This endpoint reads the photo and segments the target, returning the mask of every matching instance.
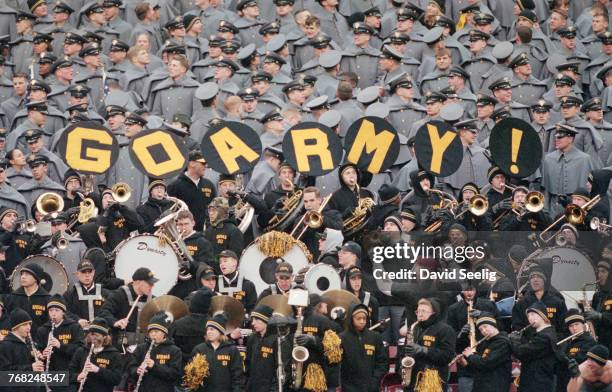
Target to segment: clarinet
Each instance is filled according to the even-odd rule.
[[[49,373],[50,365],[53,349],[51,346],[45,364],[45,373]],[[53,337],[54,332],[55,328],[55,324],[51,321],[51,330],[48,336],[48,342],[47,347],[50,347],[50,342]],[[51,391],[50,387],[45,383],[45,387],[47,392]]]
[[[92,342],[89,353],[85,360],[84,364],[83,371],[85,371],[85,367],[87,363],[91,360],[91,357],[93,353],[94,347],[94,343]],[[80,383],[78,390],[78,392],[82,392],[87,378],[88,372],[87,373],[86,371],[85,376],[81,382]]]
[[[42,355],[40,353],[36,348],[33,340],[31,336],[31,334],[29,334],[27,339],[26,340],[26,344],[30,344],[31,348],[31,354],[36,362],[38,360]]]
[[[150,354],[152,350],[155,345],[152,341],[146,353],[143,361],[140,366],[142,366],[143,363],[144,365],[144,361],[150,358]],[[139,389],[143,379],[144,373],[143,371],[139,376],[135,387],[134,392],[139,392]]]

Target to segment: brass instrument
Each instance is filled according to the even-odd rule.
[[[488,339],[488,336],[486,336],[482,338],[481,339],[470,344],[470,348],[473,349],[475,348],[484,341]],[[448,365],[449,367],[456,363],[459,359],[465,355],[462,353],[461,353],[456,356],[453,359]]]
[[[111,188],[112,195],[115,202],[119,203],[123,203],[130,199],[132,192],[132,188],[126,183],[121,182],[114,184]]]
[[[468,304],[467,310],[468,316],[469,332],[469,336],[470,346],[472,346],[476,344],[476,329],[474,317],[473,318],[470,314],[473,310],[473,301],[469,301]]]
[[[26,232],[31,233],[35,232],[37,228],[37,224],[35,220],[31,219],[20,218],[15,222],[15,226],[17,230],[20,234],[22,234]]]
[[[144,366],[144,361],[151,358],[150,357],[151,352],[155,345],[156,344],[152,341],[144,357],[144,359],[140,366]],[[142,372],[139,376],[137,380],[137,383],[135,387],[134,392],[139,392],[139,389],[143,379],[145,372]]]
[[[513,209],[513,211],[517,216],[521,217],[527,213],[535,213],[539,212],[544,208],[545,202],[545,198],[543,194],[538,191],[532,191],[527,194],[525,204]]]
[[[597,195],[588,202],[583,206],[581,207],[575,204],[571,203],[565,207],[564,214],[548,226],[545,230],[540,233],[539,238],[542,241],[546,243],[550,241],[550,239],[555,237],[557,233],[551,237],[547,239],[544,238],[544,234],[548,232],[560,222],[565,219],[569,223],[575,226],[583,224],[586,217],[587,212],[596,204],[601,200],[601,196]]]
[[[70,231],[77,222],[83,224],[88,222],[92,218],[96,217],[98,214],[98,209],[95,205],[93,199],[89,198],[84,198],[79,205],[79,212],[76,218],[72,218],[67,226],[66,231]]]
[[[593,283],[585,283],[582,288],[583,300],[583,310],[586,312],[592,310],[592,308],[587,296],[586,287],[591,286],[598,284],[595,282]],[[598,337],[593,323],[591,320],[587,320],[589,321],[586,321],[586,328],[587,330],[591,335],[595,341],[598,341]]]
[[[88,362],[90,362],[94,349],[94,342],[92,342],[91,345],[88,355],[85,360],[84,365],[82,372],[84,372],[86,366]],[[86,371],[85,376],[81,382],[80,381],[79,387],[77,392],[82,392],[87,378],[87,373]]]
[[[448,209],[454,217],[453,210],[457,208],[459,204],[454,196],[438,189],[430,188],[426,192],[437,194],[442,198],[439,209]],[[438,219],[425,228],[423,231],[429,233],[434,233],[438,231],[441,227],[443,223],[441,219]]]
[[[567,341],[572,340],[577,337],[587,332],[588,331],[583,330],[583,331],[578,332],[563,339],[556,343],[557,346],[559,346],[566,342]]]
[[[309,356],[309,352],[307,348],[298,345],[296,339],[298,336],[302,335],[303,321],[303,307],[297,305],[297,326],[296,330],[294,334],[294,346],[291,354],[293,361],[292,367],[293,375],[293,385],[294,389],[298,390],[302,387],[302,383],[303,363],[307,360]]]
[[[36,208],[39,213],[43,215],[52,214],[56,214],[64,209],[64,202],[62,197],[58,193],[52,192],[47,192],[40,195],[37,199],[36,204]]]
[[[598,217],[594,217],[589,221],[589,226],[593,231],[597,231],[601,233],[606,233],[611,227],[612,229],[612,225],[608,224],[606,219],[599,219]]]
[[[489,205],[488,199],[484,196],[480,195],[474,195],[470,200],[467,209],[463,211],[456,215],[455,214],[455,219],[459,218],[469,211],[472,215],[476,216],[480,216],[484,215],[488,211]]]
[[[244,233],[250,228],[252,220],[254,216],[255,212],[254,208],[239,195],[244,191],[244,178],[243,174],[236,174],[236,196],[239,198],[236,204],[230,207],[230,210],[233,214],[234,218],[239,222],[238,227],[240,231]]]
[[[160,242],[168,242],[178,254],[183,264],[180,269],[178,278],[181,280],[187,280],[192,277],[189,271],[189,263],[193,261],[193,259],[183,239],[183,234],[178,231],[176,224],[176,219],[179,213],[183,211],[188,211],[189,209],[185,202],[180,199],[174,197],[166,196],[166,199],[175,203],[168,209],[164,212],[164,216],[155,222],[154,226],[158,228],[155,234],[160,240]]]
[[[301,211],[303,206],[303,191],[300,189],[294,189],[290,196],[289,196],[282,201],[282,213],[277,213],[271,218],[265,231],[277,230],[282,231],[287,228]]]
[[[58,248],[56,249],[62,250],[66,249],[69,245],[69,240],[64,236],[64,232],[63,230],[60,234],[60,236],[57,240],[55,244],[55,246]]]
[[[371,216],[372,208],[374,207],[375,203],[373,199],[369,197],[360,197],[360,188],[358,184],[356,184],[357,205],[354,209],[352,215],[343,221],[343,234],[345,238],[350,236],[361,230],[366,224]]]
[[[305,232],[306,232],[307,228],[318,229],[323,223],[323,217],[322,212],[325,207],[331,198],[331,193],[323,201],[317,211],[307,211],[298,222],[293,229],[289,235],[293,236],[297,233],[299,228],[303,225],[303,227],[299,234],[296,238],[298,241]]]
[[[415,359],[409,356],[405,356],[400,360],[401,370],[401,377],[402,381],[401,385],[404,387],[408,387],[411,383],[411,378],[412,368],[415,363]],[[405,338],[405,342],[404,347],[414,343],[414,329],[418,321],[415,321],[411,326]]]

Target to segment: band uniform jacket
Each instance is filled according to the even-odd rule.
[[[0,344],[0,371],[18,371],[31,372],[34,359],[31,346],[12,333],[9,333]],[[25,387],[21,387],[17,389],[21,392],[34,392],[39,390],[38,386],[29,388]],[[10,391],[15,390],[8,387],[0,388],[3,391]]]
[[[545,304],[547,308],[547,316],[555,330],[559,333],[565,330],[564,325],[564,319],[567,308],[564,299],[559,293],[554,291],[549,288],[545,291],[543,296],[539,301]],[[520,300],[514,305],[512,312],[512,330],[520,330],[529,324],[525,312],[529,306],[538,300],[534,293],[529,289]]]
[[[211,243],[213,250],[213,254],[217,255],[222,251],[228,249],[234,251],[237,255],[241,254],[244,247],[244,241],[242,232],[238,228],[232,219],[223,219],[210,225],[204,232],[205,238]]]
[[[612,349],[612,288],[611,290],[612,282],[612,278],[609,276],[606,284],[597,291],[595,293],[592,300],[592,308],[602,314],[602,318],[599,320],[594,322],[598,337],[598,342],[604,345],[610,349]]]
[[[554,382],[555,368],[557,364],[557,354],[555,353],[557,338],[552,326],[546,326],[545,328],[536,333],[528,340],[526,339],[519,344],[512,344],[512,350],[514,354],[521,362],[521,371],[518,392],[531,392],[554,391]]]
[[[103,347],[102,351],[91,353],[90,362],[94,365],[100,367],[97,373],[91,372],[87,374],[83,390],[87,392],[112,392],[115,386],[120,383],[123,366],[123,358],[115,347],[109,345]],[[86,347],[80,347],[70,361],[69,370],[71,384],[78,386],[77,378],[83,369],[86,360],[89,354],[90,348]]]
[[[206,357],[209,367],[210,374],[205,378],[202,386],[196,390],[199,392],[240,392],[244,390],[243,373],[243,362],[237,347],[232,340],[221,342],[216,349],[208,342],[201,343],[194,348],[191,357],[199,353]]]
[[[253,283],[238,272],[234,272],[231,278],[224,275],[219,275],[217,279],[217,292],[221,294],[230,296],[240,301],[244,306],[247,313],[249,313],[255,307],[257,299],[257,292]]]
[[[136,211],[142,219],[143,223],[143,232],[148,233],[154,233],[157,228],[153,225],[159,218],[162,213],[170,208],[175,202],[165,199],[157,200],[149,197],[145,203],[141,204],[136,207]]]
[[[60,343],[60,348],[54,347],[52,353],[49,368],[52,371],[62,371],[68,368],[71,358],[82,345],[84,338],[84,333],[80,325],[75,321],[68,318],[64,318],[60,325],[54,328],[53,335]],[[44,324],[38,328],[36,341],[38,349],[42,352],[46,348],[51,330],[52,330],[51,321],[49,320]]]
[[[477,348],[477,352],[466,358],[468,364],[467,369],[473,374],[474,382],[474,391],[483,392],[496,392],[507,391],[512,380],[511,369],[512,371],[511,346],[510,341],[505,333],[500,333],[491,338],[483,341]]]
[[[269,334],[268,332],[262,337],[259,333],[255,333],[250,336],[247,341],[247,350],[245,364],[246,378],[247,376],[246,389],[247,392],[269,392],[277,388],[277,353],[278,347],[276,334]],[[291,335],[282,340],[281,347],[281,352],[286,376],[291,374],[290,366],[291,360],[292,342]]]
[[[340,334],[343,351],[341,367],[341,387],[343,392],[375,392],[380,390],[380,382],[387,369],[387,359],[386,350],[383,344],[381,335],[377,332],[369,331],[367,327],[361,332],[356,331],[353,326],[351,320],[349,320],[349,328]]]
[[[67,305],[67,314],[68,314],[77,321],[80,319],[91,321],[98,315],[101,308],[110,293],[107,289],[103,288],[101,283],[94,283],[88,288],[84,287],[80,282],[75,282],[75,284],[63,295]]]
[[[212,182],[204,177],[200,178],[197,185],[188,177],[183,173],[173,182],[168,187],[168,195],[176,197],[184,201],[188,206],[194,217],[195,223],[195,230],[202,230],[207,217],[207,207],[210,202],[216,195],[216,189]]]
[[[99,316],[104,318],[107,322],[109,326],[113,326],[116,321],[126,317],[137,296],[131,283],[126,286],[122,286],[118,289],[112,292],[100,310]],[[125,331],[130,332],[136,332],[138,315],[143,306],[150,298],[142,296],[139,301],[139,302],[131,316]]]
[[[151,348],[150,357],[154,362],[154,367],[148,368],[142,379],[140,390],[144,391],[167,392],[174,392],[175,385],[180,381],[182,373],[182,355],[181,350],[170,341],[166,340]],[[128,369],[129,378],[136,384],[139,377],[137,373],[137,369],[144,360],[145,355],[149,348],[150,342],[146,342],[138,345],[134,353],[134,358],[130,363]]]
[[[207,314],[201,313],[195,313],[193,309],[190,309],[190,313],[175,322],[172,331],[172,338],[174,342],[182,351],[183,367],[187,364],[195,347],[201,343],[206,330],[206,324],[209,318]]]
[[[38,327],[44,324],[48,318],[46,307],[50,297],[49,293],[41,286],[39,286],[37,291],[30,296],[26,295],[23,287],[20,287],[7,296],[4,303],[6,312],[10,314],[12,310],[19,308],[26,311],[32,319],[32,331],[36,331]]]
[[[586,354],[590,348],[597,344],[597,343],[589,333],[586,332],[581,335],[576,337],[565,343],[563,345],[560,349],[565,355],[567,359],[575,359],[579,365],[587,359]],[[557,374],[557,391],[566,391],[570,378],[570,376],[566,369],[565,363],[560,365]]]

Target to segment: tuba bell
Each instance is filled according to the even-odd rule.
[[[46,192],[39,196],[36,202],[36,208],[39,213],[43,215],[58,213],[63,210],[64,206],[64,202],[62,197],[58,193],[52,192]]]
[[[123,182],[120,182],[113,185],[111,189],[112,195],[114,200],[119,203],[123,203],[130,199],[132,190],[128,184]]]

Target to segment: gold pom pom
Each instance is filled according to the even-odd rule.
[[[304,389],[309,390],[315,392],[325,392],[327,389],[325,374],[322,368],[319,364],[314,363],[310,363],[307,367],[304,379]]]
[[[209,364],[206,358],[202,353],[197,353],[192,359],[185,367],[184,371],[183,382],[183,387],[189,390],[195,390],[202,386],[205,379],[210,374],[209,369]]]
[[[327,330],[324,335],[323,341],[322,342],[325,356],[330,364],[336,364],[341,362],[343,353],[343,350],[341,346],[341,340],[334,330]]]
[[[303,242],[297,240],[288,233],[276,231],[270,231],[257,238],[255,242],[258,250],[268,257],[277,258],[282,258],[296,245],[302,249],[308,258],[309,262],[312,261],[312,256]]]
[[[423,371],[418,372],[415,385],[414,392],[443,392],[443,382],[438,373],[439,372],[435,369],[430,368]]]

